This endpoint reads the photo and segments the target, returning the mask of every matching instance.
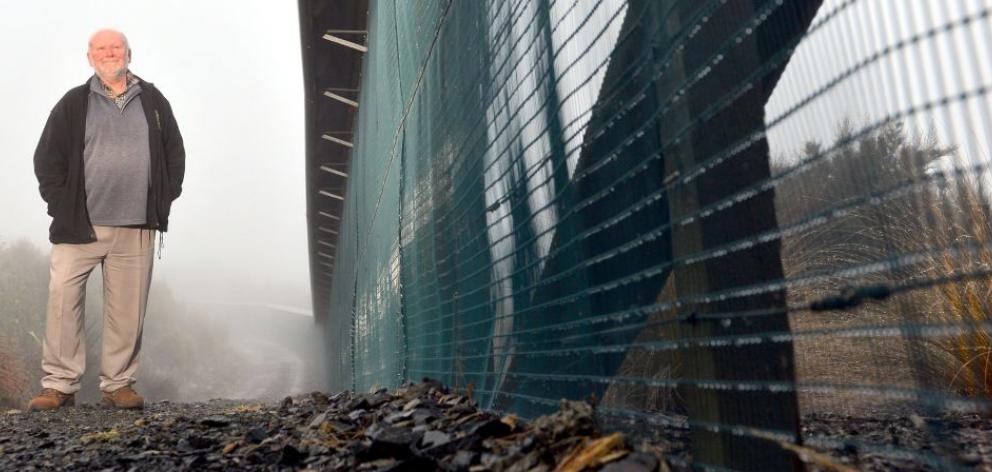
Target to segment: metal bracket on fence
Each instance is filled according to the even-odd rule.
[[[885,300],[892,294],[893,290],[888,284],[882,283],[852,288],[850,287],[842,289],[839,294],[830,296],[814,301],[809,306],[809,310],[814,311],[843,310],[852,308],[860,305],[869,299],[876,300]]]
[[[318,230],[332,234],[337,235],[338,233],[337,231],[332,229],[321,226],[317,228],[319,229]]]
[[[348,174],[344,172],[335,169],[329,166],[324,165],[320,167],[320,170],[336,175],[346,178],[348,177]]]
[[[367,46],[356,43],[345,39],[339,36],[343,34],[365,34],[368,32],[364,30],[328,30],[322,38],[334,43],[356,50],[365,54],[368,50]]]
[[[321,190],[320,189],[319,194],[335,199],[343,201],[344,199],[343,195],[336,194],[326,190]]]
[[[328,132],[321,135],[322,139],[336,143],[344,146],[350,148],[354,147],[353,143],[336,137],[331,135],[331,133],[338,134],[347,133],[351,132]]]
[[[324,95],[332,99],[333,99],[357,109],[359,108],[358,102],[347,98],[332,91],[329,89],[324,91]]]
[[[319,211],[317,215],[322,216],[329,218],[333,220],[340,221],[340,217],[334,215],[326,212],[324,211]]]

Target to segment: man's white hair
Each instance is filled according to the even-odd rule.
[[[126,51],[130,51],[129,41],[124,33],[118,30],[110,28],[105,28],[99,30],[92,34],[88,42],[88,48],[92,48],[92,44],[95,37],[100,34],[106,32],[111,32],[116,34],[120,36],[124,44]]]

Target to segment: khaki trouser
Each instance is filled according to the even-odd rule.
[[[122,227],[94,226],[97,242],[85,244],[54,244],[51,256],[51,272],[46,330],[43,348],[42,368],[47,375],[42,379],[42,388],[52,388],[65,393],[76,393],[80,388],[80,381],[86,366],[84,315],[86,281],[97,263],[102,264],[104,295],[103,343],[101,360],[100,389],[109,392],[134,383],[141,343],[142,332],[153,263],[154,230]]]

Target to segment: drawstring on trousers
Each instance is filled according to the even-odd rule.
[[[159,236],[158,255],[158,259],[161,260],[163,248],[164,248],[164,233],[161,231],[159,231]]]

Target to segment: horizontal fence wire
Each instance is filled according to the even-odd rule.
[[[855,266],[849,266],[818,274],[804,274],[793,279],[784,279],[772,285],[766,284],[742,287],[727,291],[694,296],[639,308],[635,310],[608,314],[603,318],[589,318],[577,321],[568,321],[558,325],[549,325],[530,331],[517,331],[514,335],[560,329],[567,323],[574,327],[578,325],[607,321],[622,321],[638,314],[643,314],[670,309],[693,303],[711,303],[715,298],[721,301],[731,298],[747,297],[758,293],[785,288],[795,288],[814,284],[831,278],[859,276],[909,266],[939,254],[949,254],[956,257],[962,257],[991,249],[992,242],[977,245],[971,241],[947,247],[915,253],[900,254],[886,259]],[[728,313],[708,314],[705,318],[730,321],[736,318],[754,317],[803,310],[813,310],[820,311],[830,304],[853,304],[852,296],[840,295],[780,310],[737,311]],[[929,287],[951,282],[958,282],[972,278],[986,278],[989,274],[989,269],[974,271],[907,283],[897,286],[873,286],[864,287],[884,292],[886,297],[899,292]],[[652,273],[663,270],[672,264],[659,267],[651,267],[642,272],[628,276],[626,280],[640,280]],[[528,309],[534,311],[569,302],[573,296],[567,296],[540,306],[533,306]],[[589,293],[605,291],[623,281],[610,281],[606,286],[594,286],[587,289]],[[497,321],[501,317],[492,317],[462,325],[462,329]],[[702,318],[697,314],[691,314],[669,322],[682,322]],[[473,339],[451,339],[450,344],[464,343]],[[487,335],[484,339],[490,339],[498,335]],[[409,340],[418,341],[414,335]],[[503,315],[504,319],[514,315]],[[479,306],[466,309],[483,308]],[[851,300],[846,302],[839,301],[845,299]],[[520,315],[520,311],[513,314]]]
[[[783,175],[777,176],[760,183],[753,188],[746,189],[733,196],[712,205],[708,208],[702,209],[697,213],[686,217],[679,221],[670,224],[660,230],[665,233],[672,226],[691,224],[701,218],[767,190],[771,189],[789,175],[803,172],[814,163],[830,156],[829,151],[842,149],[854,142],[857,138],[868,134],[886,124],[907,116],[929,111],[938,106],[944,106],[953,101],[962,101],[971,97],[987,95],[988,86],[984,86],[957,96],[948,96],[899,112],[892,116],[888,116],[877,122],[860,130],[858,134],[843,142],[839,143],[829,150],[819,155],[810,157],[807,161],[791,169]],[[644,197],[638,204],[629,209],[624,215],[630,215],[635,210],[646,204],[661,198],[671,188],[661,188]],[[598,227],[591,228],[585,233],[575,236],[580,239],[587,237],[617,224],[624,216],[618,216],[613,219],[603,223]],[[744,246],[758,242],[763,242],[764,236],[736,242],[736,245]],[[714,254],[722,255],[723,249],[718,249],[700,255],[703,257]],[[594,196],[588,201],[576,203],[580,208],[584,204],[592,204],[595,200]],[[691,181],[691,176],[700,172],[698,170],[685,177],[687,181]],[[602,192],[607,193],[621,183],[617,183]],[[583,262],[588,265],[596,262],[600,259],[595,259]],[[467,256],[466,260],[472,260],[477,254]],[[548,207],[555,202],[552,201],[537,211]],[[633,175],[640,167],[636,167],[630,171]],[[528,270],[532,267],[521,267],[520,271]],[[484,266],[475,271],[488,270]],[[529,243],[541,235],[535,235]],[[507,254],[504,258],[513,257]],[[738,147],[742,147],[744,143],[740,143]],[[521,225],[529,223],[525,220]],[[760,137],[756,135],[751,140]],[[552,232],[553,228],[545,231]],[[987,16],[986,10],[983,17]],[[576,177],[581,180],[581,175]]]
[[[368,45],[328,323],[331,356],[348,357],[350,372],[331,375],[359,391],[430,376],[473,393],[482,406],[531,418],[554,411],[562,398],[596,400],[599,414],[614,421],[686,432],[691,452],[667,455],[671,463],[711,470],[791,468],[801,457],[783,444],[802,445],[830,453],[876,455],[929,468],[959,470],[953,439],[935,426],[925,426],[926,451],[845,435],[804,434],[803,425],[826,413],[856,420],[891,414],[950,417],[992,412],[992,320],[992,199],[988,189],[992,28],[989,5],[978,1],[758,0],[536,0],[459,2],[440,0],[414,3],[390,1],[370,4]]]

